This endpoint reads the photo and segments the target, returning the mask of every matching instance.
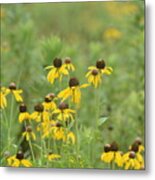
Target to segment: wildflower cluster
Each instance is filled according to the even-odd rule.
[[[104,147],[104,151],[101,156],[101,160],[106,163],[109,163],[112,167],[113,165],[112,169],[114,167],[115,163],[118,167],[123,168],[127,170],[128,169],[136,169],[136,170],[140,169],[144,169],[144,161],[143,156],[142,154],[144,150],[144,146],[142,145],[142,141],[139,137],[137,138],[136,138],[134,142],[129,148],[128,152],[124,153],[121,151],[119,151],[118,146],[116,142],[114,142],[111,144],[106,144]]]
[[[102,85],[104,75],[110,75],[113,71],[112,67],[108,67],[103,59],[96,61],[96,65],[88,67],[88,71],[85,76],[88,82],[83,84],[82,85],[77,77],[70,77],[70,72],[75,70],[75,68],[71,61],[71,58],[66,57],[63,64],[62,58],[55,58],[53,61],[53,65],[44,68],[49,71],[47,75],[47,79],[52,86],[55,87],[56,80],[60,84],[65,86],[57,91],[49,92],[42,101],[40,101],[34,105],[33,111],[30,112],[22,96],[23,91],[17,88],[16,84],[12,82],[8,88],[4,87],[1,87],[0,94],[0,108],[4,111],[6,110],[9,99],[9,95],[11,95],[13,100],[19,103],[19,107],[18,120],[15,121],[22,127],[21,137],[22,141],[27,143],[29,148],[25,150],[20,143],[16,150],[12,153],[9,144],[8,150],[11,154],[7,155],[6,161],[8,166],[18,167],[21,166],[27,167],[36,166],[46,166],[44,167],[52,166],[53,162],[60,162],[64,157],[64,152],[70,151],[70,148],[76,154],[76,159],[77,163],[80,155],[79,150],[78,128],[77,116],[80,105],[82,94],[81,89],[90,87],[92,85],[95,89]],[[130,169],[140,169],[144,168],[144,162],[142,154],[144,148],[141,139],[137,139],[129,148],[129,152],[123,154],[119,149],[116,142],[104,145],[104,151],[101,156],[101,160],[106,163],[109,163],[112,169],[116,164],[119,168]],[[12,119],[9,120],[8,141],[11,137]],[[95,129],[91,136],[95,136],[96,126],[99,114],[97,114],[94,127]],[[63,83],[62,79],[66,77],[69,84]],[[95,138],[92,142],[95,147]],[[38,147],[38,151],[34,149]]]

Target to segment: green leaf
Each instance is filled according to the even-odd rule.
[[[98,121],[98,126],[100,126],[104,124],[108,119],[108,117],[101,117]]]

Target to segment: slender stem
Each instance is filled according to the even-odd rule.
[[[115,166],[114,161],[112,161],[111,160],[110,167],[113,171],[115,168]]]
[[[30,139],[29,141],[28,141],[31,153],[33,161],[35,162],[35,158],[32,146],[32,143]]]
[[[79,161],[79,157],[78,159],[79,155],[79,142],[78,129],[78,114],[77,113],[78,109],[76,105],[76,113],[75,126],[76,140],[76,156],[77,164]]]
[[[1,113],[1,118],[2,120],[2,115],[3,115],[5,120],[5,124],[8,128],[8,117],[7,117],[5,108],[2,110],[0,111],[4,113]]]
[[[40,131],[40,145],[41,147],[40,151],[40,155],[41,159],[40,157],[41,161],[41,167],[42,165],[43,153],[43,145],[42,138],[41,129]]]
[[[98,129],[98,125],[97,122],[98,124],[99,112],[99,89],[96,88],[95,91],[95,104],[96,110],[95,108],[96,111],[95,116],[95,120],[93,122],[93,141],[92,146],[93,144],[92,151],[92,162],[95,167],[96,157],[96,147],[95,149],[96,145],[96,133]]]
[[[11,130],[13,118],[13,114],[14,104],[14,99],[13,94],[11,98],[11,103],[10,114],[10,118],[8,124],[8,139],[9,149],[10,151],[10,147],[11,143],[10,145],[11,134]]]

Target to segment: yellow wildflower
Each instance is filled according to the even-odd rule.
[[[55,96],[52,92],[51,94],[49,94],[45,97],[45,101],[41,104],[43,105],[45,111],[47,111],[51,110],[51,111],[55,109],[56,109],[56,105],[54,101],[53,100]]]
[[[54,83],[55,79],[59,78],[60,82],[62,80],[62,76],[64,75],[68,75],[69,74],[67,68],[66,70],[65,66],[62,65],[62,60],[59,58],[55,58],[53,62],[53,65],[51,66],[46,67],[46,69],[50,69],[50,70],[47,76],[47,80],[52,84]]]
[[[65,137],[64,135],[63,141],[69,143],[75,144],[76,138],[75,139],[75,134],[73,132],[69,131]]]
[[[134,142],[129,148],[129,150],[136,152],[139,152],[140,153],[144,151],[144,146],[142,144],[142,139],[139,137],[137,137]]]
[[[143,157],[139,154],[141,153],[137,153],[137,154],[133,151],[129,151],[131,152],[127,152],[127,153],[123,155],[123,159],[125,166],[126,171],[128,169],[138,169],[136,170],[144,168],[144,166],[142,165],[145,165],[140,163],[143,161]]]
[[[30,115],[27,111],[27,106],[25,104],[21,104],[19,107],[20,115],[19,113],[19,118],[18,118],[20,123],[21,123],[26,120],[30,120]]]
[[[104,60],[102,59],[101,59],[96,62],[96,66],[92,66],[88,67],[88,70],[93,70],[97,68],[99,71],[99,73],[103,74],[110,75],[113,71],[112,67],[107,67]]]
[[[79,85],[79,82],[77,78],[71,78],[69,81],[69,87],[68,87],[59,93],[58,96],[60,98],[62,98],[62,102],[63,101],[69,97],[73,98],[72,99],[72,103],[73,102],[77,104],[79,104],[81,100],[81,90],[79,89],[84,88],[85,88],[89,86],[89,84],[87,84]]]
[[[133,151],[135,153],[135,157],[138,161],[140,164],[141,168],[144,168],[144,160],[141,154],[140,154],[143,150],[144,152],[144,146],[142,146],[142,140],[140,138],[136,138],[135,142],[129,147],[129,151]]]
[[[46,121],[41,122],[41,124],[39,124],[38,128],[37,126],[37,130],[42,132],[42,138],[50,137],[48,136],[51,135],[53,127],[57,126],[56,125],[56,122],[53,120],[48,120]]]
[[[27,126],[26,129],[25,133],[24,131],[22,135],[22,136],[27,138],[26,139],[28,142],[30,139],[35,140],[36,140],[36,137],[33,131],[32,132],[32,127],[31,126]]]
[[[101,74],[100,74],[98,69],[96,68],[91,70],[86,74],[86,78],[88,78],[88,82],[93,84],[96,89],[101,83]]]
[[[9,91],[6,89],[8,88],[2,87],[0,89],[0,108],[3,109],[6,107],[7,107],[7,101],[6,96],[8,95]]]
[[[32,167],[32,163],[28,160],[24,159],[24,155],[20,150],[16,155],[9,157],[7,160],[8,165],[14,167],[20,167],[18,166],[27,167]]]
[[[56,160],[62,157],[60,156],[62,155],[57,154],[49,153],[47,157],[48,160],[51,161]]]
[[[69,108],[68,104],[67,104],[63,102],[61,102],[58,107],[58,108],[53,111],[52,114],[56,114],[57,115],[57,119],[63,121],[69,120],[73,120],[74,118],[73,119],[73,114],[75,114],[75,110],[69,109]]]
[[[8,93],[12,93],[14,96],[17,102],[23,102],[23,97],[22,99],[21,93],[24,91],[20,89],[17,90],[16,88],[16,84],[12,82],[13,83],[10,83],[8,91]]]
[[[119,167],[122,167],[123,165],[123,161],[122,154],[119,150],[118,152],[118,147],[116,143],[114,142],[111,144],[106,144],[104,147],[104,151],[101,156],[101,160],[107,163],[111,163],[112,162],[116,163]]]
[[[74,66],[71,62],[71,58],[70,57],[66,57],[64,63],[65,68],[69,71],[72,70],[70,71],[75,71],[75,67]]]
[[[30,118],[36,121],[36,122],[40,122],[41,120],[46,121],[49,119],[49,113],[46,111],[44,111],[44,108],[42,104],[37,104],[36,106],[35,104],[34,111],[31,115]]]
[[[58,125],[57,127],[57,124],[55,128],[54,126],[52,129],[52,137],[56,140],[63,140],[63,139],[65,135],[65,131],[63,127],[61,126],[63,125]]]

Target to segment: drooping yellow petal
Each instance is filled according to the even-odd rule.
[[[114,158],[114,152],[110,152],[112,151],[108,152],[103,152],[103,154],[101,156],[101,160],[107,163],[110,163]]]
[[[116,152],[115,155],[115,160],[114,160],[116,164],[120,167],[124,166],[123,165],[123,158],[120,152]]]
[[[1,91],[0,93],[0,108],[5,109],[3,108],[7,107],[7,102],[6,97]]]
[[[73,132],[69,132],[67,135],[67,142],[72,142],[70,143],[75,144],[76,138],[75,140],[75,136]]]
[[[15,156],[10,156],[12,157],[7,158],[7,162],[10,167],[16,158]]]
[[[21,164],[25,167],[32,167],[32,163],[28,160],[24,159],[22,161],[21,159]]]
[[[81,88],[85,88],[91,85],[89,84],[83,84],[79,87]]]
[[[23,102],[23,99],[21,95],[20,94],[24,91],[20,90],[12,90],[12,91],[17,102]]]
[[[15,167],[19,167],[20,165],[20,161],[17,159],[15,159],[11,166]]]
[[[113,71],[114,70],[110,67],[107,67],[103,69],[102,72],[103,74],[110,75]]]
[[[81,100],[81,92],[79,87],[78,86],[74,88],[72,88],[72,102],[76,103],[74,104],[79,104]]]
[[[69,87],[65,89],[58,94],[58,97],[63,99],[61,100],[63,101],[69,97],[70,95],[71,97],[71,88]]]
[[[54,65],[45,67],[46,70],[51,69],[55,66],[52,66]]]
[[[88,70],[91,70],[96,69],[96,66],[92,66],[88,67]]]
[[[47,80],[52,84],[53,84],[56,77],[55,76],[56,68],[52,68],[49,72],[47,76]]]
[[[19,118],[18,119],[21,124],[24,120],[26,120],[30,119],[30,116],[28,112],[23,112],[19,114]]]
[[[33,112],[30,116],[30,118],[36,121],[36,122],[40,122],[41,120],[41,113],[34,111],[36,112]]]

